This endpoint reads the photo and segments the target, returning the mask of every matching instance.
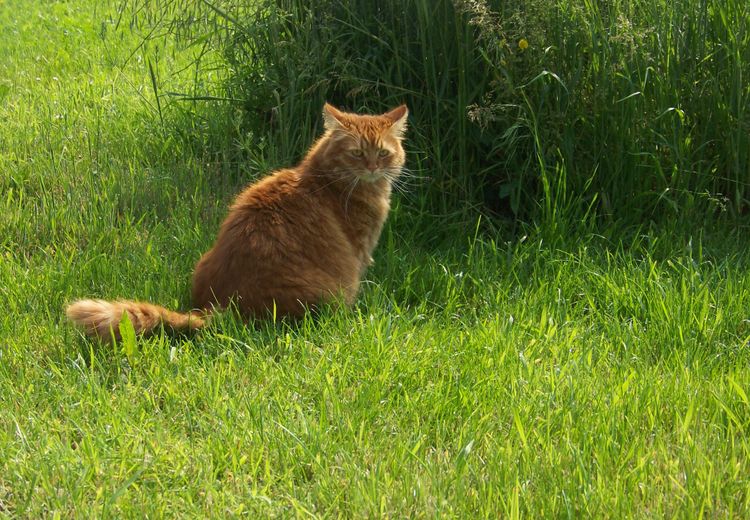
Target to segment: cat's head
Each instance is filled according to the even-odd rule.
[[[323,112],[326,133],[323,139],[328,142],[324,152],[327,165],[337,174],[354,177],[366,182],[375,182],[382,179],[393,180],[398,176],[406,160],[402,142],[406,128],[408,111],[404,104],[382,115],[361,115],[342,112],[326,102]]]

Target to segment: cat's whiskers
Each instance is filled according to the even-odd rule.
[[[404,188],[411,185],[416,185],[420,183],[418,182],[431,178],[427,176],[416,175],[411,171],[405,168],[390,168],[386,174],[393,185],[399,188]]]
[[[420,180],[428,179],[428,177],[416,175],[412,172],[402,167],[390,167],[385,169],[384,170],[384,177],[388,179],[394,191],[396,191],[403,195],[409,197],[412,187],[418,184]]]
[[[349,201],[354,191],[360,180],[359,176],[353,176],[352,179],[351,186],[344,202],[344,215],[348,218],[349,217],[348,213],[348,209]]]
[[[431,177],[422,175],[418,175],[411,170],[402,166],[401,168],[391,168],[389,173],[394,174],[395,171],[395,176],[400,180],[408,181],[423,180],[429,179]]]

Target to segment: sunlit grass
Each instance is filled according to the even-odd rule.
[[[9,85],[0,102],[0,514],[12,517],[230,517],[234,516],[397,517],[744,517],[750,509],[750,401],[750,260],[747,228],[645,226],[615,237],[543,227],[513,234],[464,213],[431,215],[418,209],[419,187],[397,201],[358,304],[351,310],[328,310],[299,324],[244,324],[228,313],[202,334],[187,339],[156,335],[129,351],[88,341],[63,318],[63,303],[82,296],[139,298],[185,309],[192,265],[211,242],[231,195],[274,160],[273,139],[260,152],[229,108],[187,109],[163,97],[162,120],[158,116],[147,57],[136,51],[140,38],[118,24],[114,3],[14,1],[0,12],[0,85]],[[191,88],[194,80],[175,73],[190,60],[163,50],[153,72],[174,88]],[[239,162],[235,139],[247,143],[248,162]]]

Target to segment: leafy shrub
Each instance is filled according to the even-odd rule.
[[[572,2],[568,0],[378,0],[245,0],[204,1],[182,0],[160,5],[161,17],[182,38],[220,49],[229,71],[225,86],[227,97],[241,102],[244,124],[275,143],[274,160],[280,163],[296,159],[320,130],[319,111],[325,100],[351,110],[380,111],[404,101],[411,107],[411,170],[431,180],[417,186],[417,204],[430,213],[467,209],[534,219],[549,224],[578,219],[642,221],[677,214],[695,215],[695,210],[730,209],[734,214],[747,212],[750,191],[750,125],[747,84],[743,80],[750,72],[750,7],[742,0],[620,0]]]

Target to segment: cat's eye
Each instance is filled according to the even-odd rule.
[[[390,153],[390,151],[386,149],[380,149],[378,153],[379,156],[381,157],[385,157],[389,155]]]
[[[349,152],[355,157],[362,157],[364,154],[363,150],[359,149],[353,149]]]

